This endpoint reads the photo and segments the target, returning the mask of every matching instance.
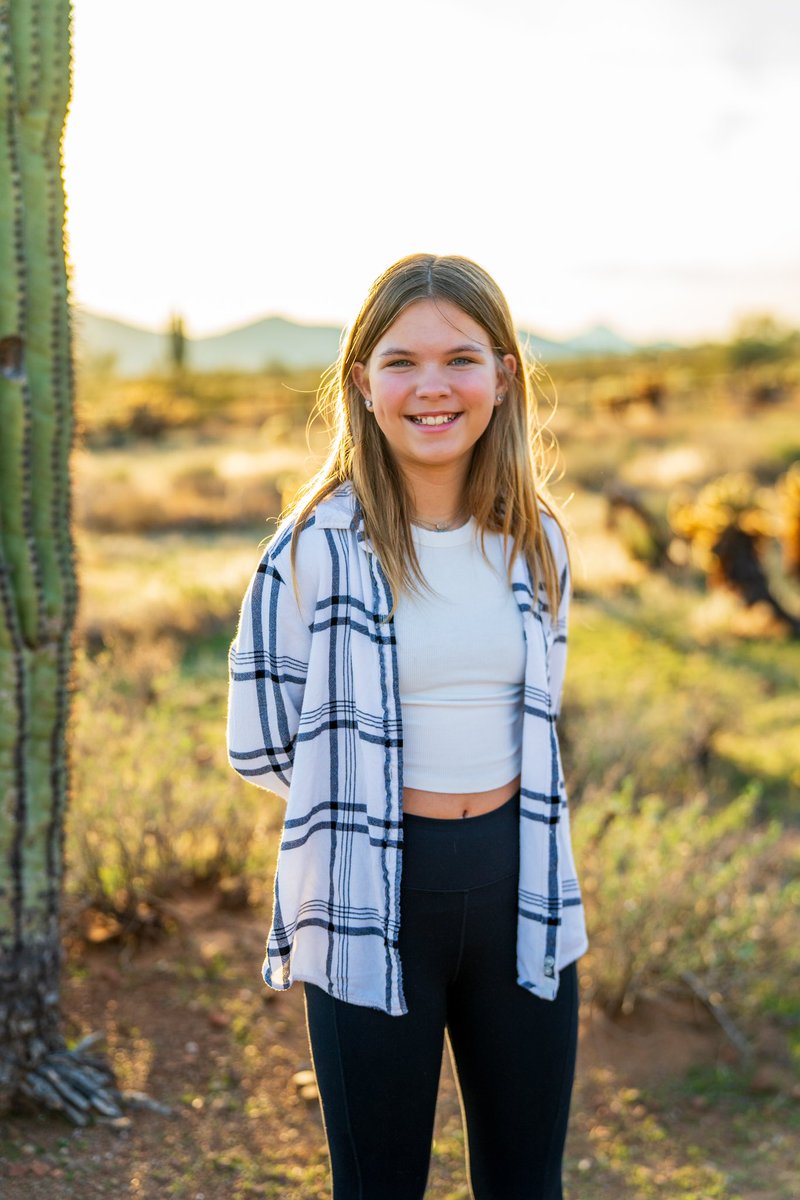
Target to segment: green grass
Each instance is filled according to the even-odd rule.
[[[565,697],[565,758],[573,792],[579,797],[586,790],[633,775],[638,790],[679,798],[702,788],[713,797],[730,797],[755,780],[760,784],[760,814],[796,823],[800,814],[800,740],[797,736],[800,702],[796,682],[800,675],[800,642],[740,640],[725,631],[696,633],[706,601],[705,594],[665,576],[650,576],[634,589],[608,596],[589,595],[575,604],[571,628],[570,661]]]

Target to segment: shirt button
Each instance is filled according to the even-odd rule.
[[[544,975],[548,978],[553,978],[555,975],[555,960],[553,956],[546,956],[544,960]]]

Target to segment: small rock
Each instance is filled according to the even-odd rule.
[[[208,1018],[209,1024],[216,1028],[225,1028],[229,1026],[230,1022],[230,1017],[224,1010],[211,1010],[208,1014]]]
[[[301,1070],[294,1074],[292,1078],[292,1082],[298,1090],[310,1085],[313,1085],[316,1089],[316,1078],[313,1070]]]
[[[197,1055],[199,1052],[199,1045],[195,1042],[191,1041],[186,1043],[184,1048],[186,1054],[191,1055]]]
[[[302,1100],[308,1103],[316,1101],[319,1097],[319,1093],[315,1084],[309,1084],[299,1088],[299,1095]]]
[[[129,1131],[133,1123],[130,1117],[123,1116],[113,1118],[97,1118],[101,1123],[120,1133]]]

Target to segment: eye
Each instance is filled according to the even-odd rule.
[[[389,361],[384,365],[387,367],[394,367],[398,366],[402,367],[410,365],[410,360],[406,359],[397,359]]]
[[[477,361],[473,358],[465,356],[458,356],[451,360],[455,364],[465,364],[469,365],[473,364]]]

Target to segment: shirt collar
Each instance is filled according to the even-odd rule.
[[[361,510],[350,482],[345,482],[317,505],[315,512],[315,527],[325,529],[339,529],[356,528],[361,520]]]

